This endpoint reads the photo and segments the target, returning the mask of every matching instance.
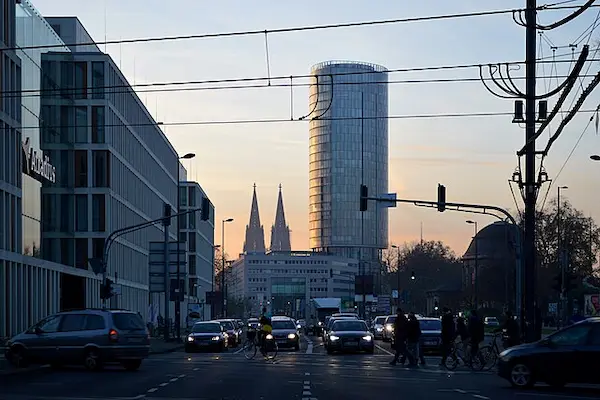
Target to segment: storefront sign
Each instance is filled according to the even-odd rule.
[[[39,181],[43,179],[47,180],[53,183],[56,181],[56,169],[50,162],[49,157],[44,155],[41,150],[36,150],[31,147],[29,136],[22,144],[23,154],[23,173],[28,175]]]

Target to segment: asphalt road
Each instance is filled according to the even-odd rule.
[[[202,399],[237,400],[245,399],[318,400],[392,398],[458,400],[531,400],[537,399],[560,400],[577,400],[600,397],[599,389],[566,387],[562,392],[543,387],[525,392],[516,391],[492,372],[473,372],[466,370],[446,371],[438,367],[439,358],[433,357],[427,359],[429,365],[415,369],[390,365],[389,345],[378,343],[376,354],[327,355],[318,339],[303,339],[300,352],[281,351],[273,363],[258,357],[248,362],[237,349],[220,354],[178,352],[153,356],[146,360],[139,371],[128,372],[116,366],[94,373],[75,367],[55,371],[49,368],[7,376],[0,376],[0,400],[15,400],[104,400],[163,399],[173,400]]]

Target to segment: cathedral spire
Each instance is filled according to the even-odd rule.
[[[256,183],[253,186],[253,193],[251,206],[249,223],[246,227],[246,233],[244,247],[243,249],[244,253],[264,253],[265,251],[264,229],[260,222],[259,210],[256,189]]]
[[[282,193],[282,188],[280,183],[279,188],[279,192],[275,220],[271,230],[271,242],[270,251],[291,251],[290,232],[289,227],[286,223],[285,216]]]

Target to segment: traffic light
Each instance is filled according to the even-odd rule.
[[[170,204],[164,203],[163,214],[164,219],[163,220],[163,225],[166,226],[170,226],[171,222],[172,209]]]
[[[562,290],[562,275],[563,274],[559,273],[554,277],[554,280],[552,288],[556,291],[560,293]]]
[[[437,311],[439,310],[439,304],[438,300],[435,300],[434,303],[434,310]]]
[[[360,184],[360,211],[367,211],[368,199],[367,201],[368,195],[368,187],[365,185]]]
[[[565,275],[565,291],[568,292],[573,290],[577,288],[576,276],[572,273],[568,271]]]
[[[100,290],[100,296],[102,300],[108,299],[114,295],[112,284],[113,284],[113,281],[108,278],[106,278],[105,282],[101,283]]]
[[[438,184],[438,193],[437,208],[439,212],[444,212],[446,208],[446,189],[444,185],[440,184]]]
[[[411,273],[411,280],[415,280],[416,279],[414,269]]]

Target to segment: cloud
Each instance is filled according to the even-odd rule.
[[[392,157],[389,163],[412,164],[418,164],[422,166],[446,166],[450,165],[454,166],[461,165],[477,165],[491,167],[504,167],[505,163],[496,161],[486,160],[480,160],[464,157],[466,158],[432,157]]]

